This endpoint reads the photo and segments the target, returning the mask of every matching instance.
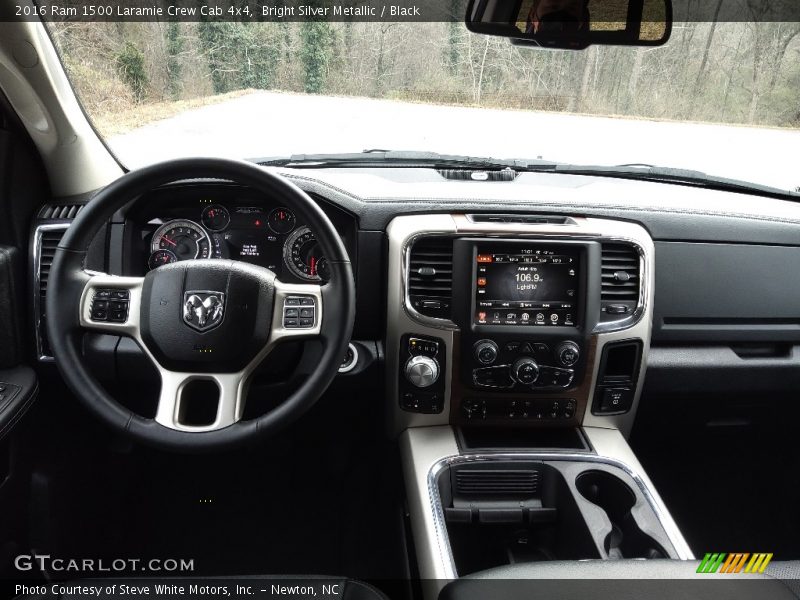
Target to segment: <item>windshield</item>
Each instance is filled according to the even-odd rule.
[[[405,150],[602,165],[646,164],[696,170],[793,191],[800,187],[800,23],[675,23],[669,43],[660,47],[593,46],[583,51],[545,51],[511,45],[506,39],[469,33],[462,23],[352,22],[192,23],[53,23],[48,25],[76,91],[90,119],[124,165],[133,168],[169,158],[204,155],[256,158],[295,154],[359,152],[369,149]]]

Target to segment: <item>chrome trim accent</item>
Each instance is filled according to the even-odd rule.
[[[420,313],[413,307],[410,296],[408,283],[410,274],[411,252],[414,244],[421,239],[429,237],[455,237],[455,231],[425,231],[406,238],[403,245],[402,252],[402,287],[403,307],[407,314],[413,319],[426,326],[436,328],[451,330],[457,329],[456,324],[447,319],[426,316]]]
[[[43,325],[41,319],[42,312],[40,288],[41,276],[41,252],[42,232],[46,231],[65,230],[69,227],[69,223],[59,223],[57,224],[45,224],[36,226],[34,233],[31,257],[32,269],[32,283],[34,318],[34,328],[37,360],[41,362],[53,362],[55,358],[44,353],[42,333],[42,329]]]
[[[400,216],[393,219],[386,231],[389,239],[386,356],[387,366],[387,393],[393,430],[398,433],[407,427],[444,424],[448,422],[452,368],[452,344],[460,328],[450,320],[423,316],[411,306],[408,284],[411,246],[423,237],[442,236],[456,238],[484,237],[496,239],[558,241],[587,241],[631,244],[640,255],[640,276],[639,299],[635,312],[622,319],[598,324],[590,334],[597,337],[595,364],[587,364],[586,376],[593,378],[589,396],[590,405],[582,422],[585,426],[615,427],[627,434],[632,426],[642,388],[650,341],[654,280],[654,244],[647,230],[635,223],[604,218],[569,216],[569,223],[559,224],[490,223],[474,223],[468,215],[452,213],[430,213]],[[445,373],[445,405],[442,415],[417,415],[400,410],[398,394],[399,354],[399,343],[404,334],[423,335],[442,338],[447,345],[447,363]],[[631,411],[621,415],[592,415],[591,408],[600,360],[605,343],[637,338],[644,344],[638,382]]]
[[[190,290],[184,292],[182,316],[185,324],[194,329],[200,332],[210,331],[223,323],[226,312],[225,309],[225,300],[226,294],[218,291],[208,290]],[[193,323],[193,315],[197,317],[197,323]],[[211,324],[206,320],[210,318],[212,319]],[[207,296],[201,299],[200,295]],[[213,299],[214,303],[208,303]]]
[[[348,347],[352,353],[353,359],[348,363],[344,363],[339,367],[338,372],[341,373],[347,373],[353,370],[358,363],[359,355],[357,348],[354,344],[350,343],[349,342]]]
[[[457,329],[456,324],[447,319],[429,317],[421,314],[412,307],[409,291],[410,262],[412,246],[419,240],[426,237],[446,237],[459,238],[480,237],[501,238],[508,235],[516,236],[510,241],[540,237],[549,241],[561,239],[572,242],[577,240],[627,244],[633,246],[639,255],[639,296],[636,308],[632,314],[624,318],[600,323],[594,328],[593,333],[607,333],[632,327],[638,323],[644,315],[649,297],[649,265],[652,260],[650,253],[639,239],[626,235],[617,235],[612,232],[604,233],[601,226],[596,232],[589,229],[587,225],[600,225],[610,229],[630,224],[606,219],[573,219],[573,223],[557,224],[490,223],[475,223],[468,214],[466,218],[471,226],[469,232],[458,227],[458,219],[462,215],[453,215],[456,225],[456,231],[422,231],[404,239],[402,273],[402,286],[405,311],[414,319],[426,326],[448,329]],[[572,231],[548,231],[550,227],[572,228]],[[644,229],[637,225],[632,225],[642,230],[647,235]]]
[[[624,318],[598,323],[592,332],[597,333],[608,333],[623,330],[634,326],[639,323],[644,315],[648,303],[650,282],[649,278],[649,266],[653,259],[639,241],[631,237],[614,237],[602,238],[601,242],[626,244],[632,246],[639,256],[639,292],[637,306],[632,314]]]
[[[523,384],[516,379],[510,374],[512,382],[509,386],[505,386],[482,384],[476,380],[476,372],[484,369],[501,368],[508,368],[510,372],[514,365],[504,364],[499,365],[494,365],[473,369],[472,378],[473,384],[477,387],[488,389],[511,389],[518,383],[531,391],[544,392],[556,390],[565,390],[571,387],[574,379],[574,370],[569,368],[559,367],[555,367],[551,365],[539,365],[539,368],[557,369],[561,371],[568,371],[570,374],[570,379],[568,383],[561,385],[548,385],[536,386],[535,382],[531,384]]]
[[[200,245],[198,239],[197,250],[193,259],[211,258],[212,250],[212,245],[210,235],[203,225],[190,219],[174,219],[167,222],[158,227],[151,237],[150,252],[152,254],[162,249],[156,240],[160,240],[163,236],[163,232],[174,227],[186,227],[190,229],[199,230],[208,245],[208,251],[209,255],[206,257],[200,257]]]
[[[415,315],[406,298],[406,280],[403,275],[404,265],[408,264],[408,244],[419,234],[453,234],[456,230],[452,215],[439,213],[408,217],[397,217],[386,227],[389,242],[387,267],[386,330],[385,360],[388,367],[385,379],[386,389],[386,400],[389,404],[387,411],[388,428],[396,434],[409,427],[445,424],[449,422],[451,384],[452,380],[455,325],[447,320]],[[399,400],[399,378],[405,362],[400,363],[400,344],[404,335],[415,337],[440,339],[444,346],[439,348],[437,359],[441,362],[444,356],[444,367],[440,376],[444,378],[444,403],[442,412],[437,414],[424,414],[401,411]]]
[[[453,465],[478,462],[511,461],[567,461],[608,465],[621,470],[634,481],[658,520],[680,560],[692,560],[694,557],[689,550],[683,537],[661,500],[654,495],[639,473],[622,460],[588,453],[521,452],[511,453],[482,454],[478,453],[453,455],[441,458],[430,468],[427,478],[430,503],[434,516],[436,534],[440,539],[436,541],[445,552],[444,561],[448,579],[455,579],[458,575],[447,531],[437,480],[443,470]]]
[[[416,355],[410,357],[406,362],[404,369],[404,373],[407,380],[415,387],[421,389],[425,389],[435,384],[439,377],[440,373],[438,361],[434,358],[424,355]],[[416,366],[420,368],[415,370]]]
[[[484,384],[477,381],[476,377],[476,372],[484,369],[503,368],[509,368],[509,378],[511,379],[510,373],[511,365],[507,364],[502,364],[500,365],[492,365],[473,369],[472,378],[473,385],[477,387],[491,389],[510,389],[514,387],[516,383],[512,378],[511,383],[512,384],[505,386]]]

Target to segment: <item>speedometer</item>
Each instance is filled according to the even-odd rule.
[[[322,256],[320,247],[313,232],[307,227],[302,227],[287,238],[284,248],[284,262],[291,272],[299,278],[312,281],[327,280],[329,276],[329,271],[326,259]]]
[[[162,250],[168,250],[172,252],[178,261],[194,259],[205,259],[210,257],[211,242],[207,233],[199,224],[189,220],[173,220],[162,225],[154,232],[151,244],[151,252],[156,252]]]

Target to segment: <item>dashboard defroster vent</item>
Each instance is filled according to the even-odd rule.
[[[84,205],[80,204],[59,205],[47,204],[42,207],[38,214],[38,218],[44,220],[69,220],[74,219],[77,215],[84,207]]]
[[[568,217],[553,215],[533,215],[511,214],[474,214],[468,216],[471,221],[477,223],[492,223],[536,225],[576,225],[575,219]]]
[[[408,277],[408,293],[412,307],[422,315],[438,318],[450,318],[452,295],[453,244],[452,238],[442,237],[425,237],[414,243],[410,253]]]
[[[535,496],[539,494],[540,474],[537,470],[492,470],[462,469],[456,472],[456,491],[460,494],[478,494],[490,496],[501,495],[516,495]]]
[[[617,243],[602,243],[602,283],[601,300],[602,320],[614,320],[630,314],[635,310],[639,300],[640,284],[640,258],[637,249],[629,244]]]
[[[440,175],[446,179],[460,181],[474,181],[483,182],[487,181],[496,182],[505,182],[514,181],[517,176],[517,172],[510,168],[506,168],[501,170],[486,170],[464,169],[437,169]]]

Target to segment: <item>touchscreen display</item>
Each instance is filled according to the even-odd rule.
[[[565,246],[553,247],[516,246],[508,249],[479,247],[476,255],[475,308],[475,323],[481,325],[552,326],[577,326],[579,289],[580,249]]]

